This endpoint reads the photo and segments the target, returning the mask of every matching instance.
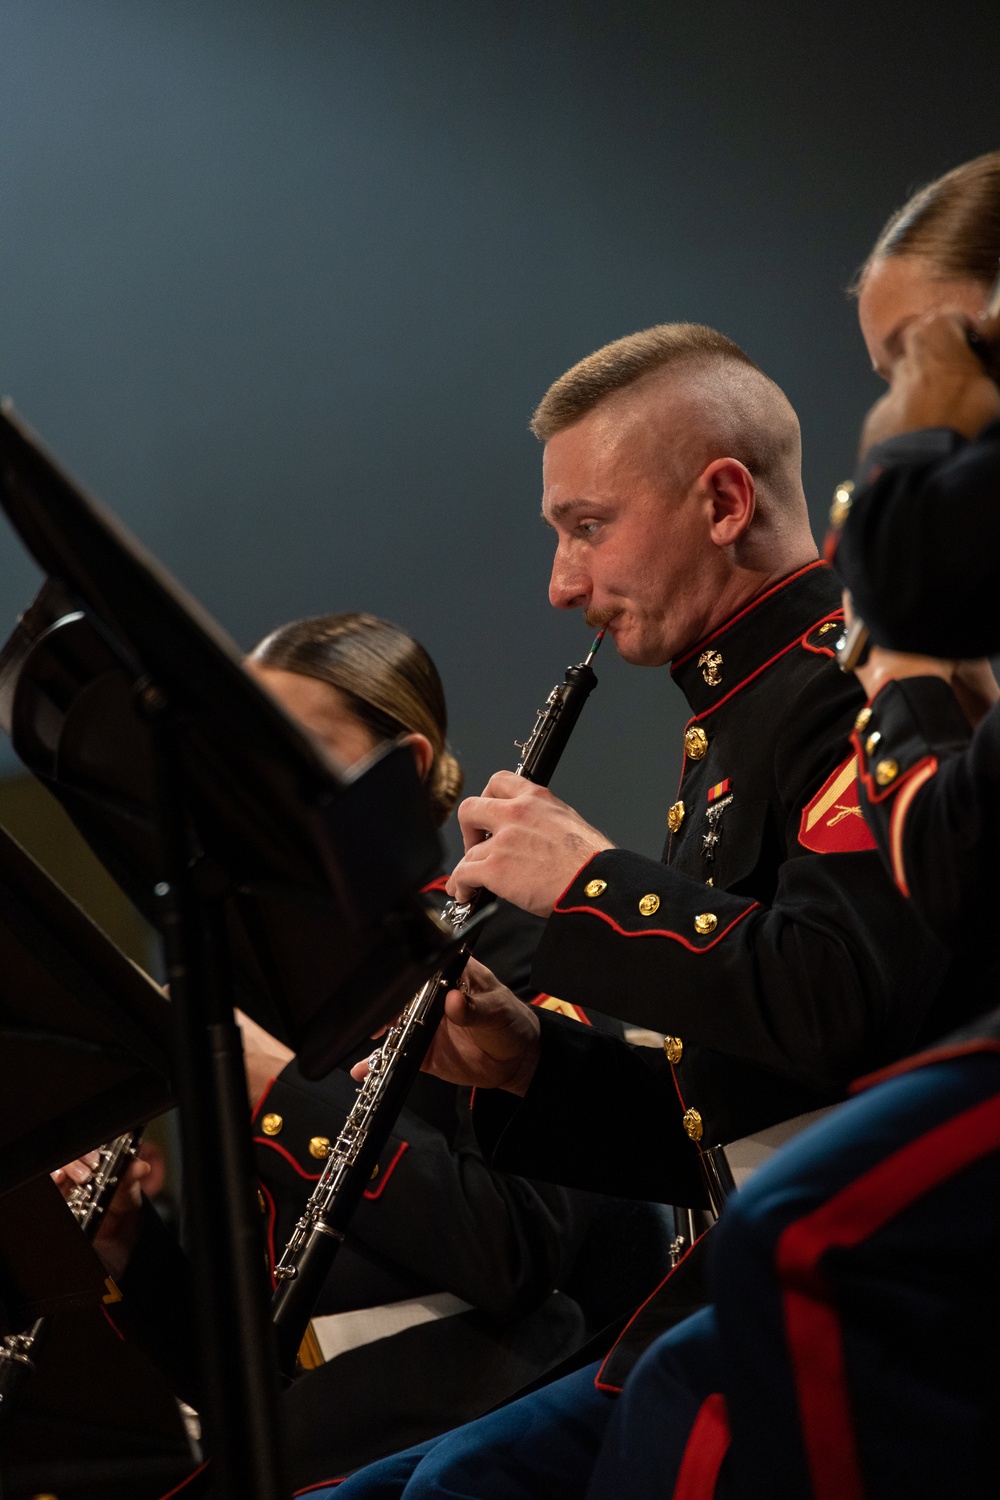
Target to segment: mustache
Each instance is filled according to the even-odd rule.
[[[583,618],[588,627],[595,630],[603,628],[609,624],[620,611],[616,608],[605,607],[604,609],[589,609],[584,612]]]

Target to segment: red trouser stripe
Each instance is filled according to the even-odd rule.
[[[710,1500],[715,1492],[716,1483],[730,1440],[724,1396],[716,1393],[706,1398],[699,1410],[686,1444],[672,1500]]]
[[[796,1382],[803,1439],[816,1500],[864,1500],[865,1491],[847,1382],[842,1330],[832,1288],[819,1263],[830,1248],[856,1246],[927,1192],[1000,1147],[1000,1098],[999,1094],[937,1126],[876,1165],[806,1217],[789,1225],[778,1240],[776,1262],[783,1299],[786,1334]]]

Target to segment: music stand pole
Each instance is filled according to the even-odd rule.
[[[180,1113],[184,1180],[191,1227],[205,1391],[206,1452],[212,1457],[217,1492],[225,1500],[288,1500],[282,1480],[276,1407],[276,1366],[269,1323],[263,1240],[254,1195],[248,1104],[239,1029],[235,1021],[222,908],[223,889],[213,891],[204,871],[193,858],[188,836],[191,820],[177,733],[168,700],[158,687],[148,683],[139,696],[152,726],[163,875],[156,888],[175,1028],[175,1080]]]

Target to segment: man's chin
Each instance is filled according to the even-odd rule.
[[[628,631],[627,627],[623,627],[616,631],[614,621],[608,627],[608,632],[614,641],[618,654],[622,660],[629,664],[639,666],[664,666],[670,659],[669,654],[665,654],[661,643],[644,641]]]

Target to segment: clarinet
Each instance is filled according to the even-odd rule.
[[[88,1239],[92,1239],[125,1170],[137,1154],[142,1132],[129,1132],[98,1148],[98,1161],[90,1179],[85,1183],[74,1186],[66,1202],[77,1223]],[[0,1343],[0,1420],[8,1413],[15,1397],[34,1370],[37,1357],[48,1326],[48,1318],[41,1316],[22,1332],[7,1334]]]
[[[469,950],[464,943],[447,963],[424,984],[390,1028],[382,1044],[369,1058],[369,1070],[336,1141],[331,1145],[321,1173],[275,1269],[276,1285],[272,1306],[279,1367],[286,1379],[292,1377],[317,1298],[345,1237],[350,1219],[362,1196],[441,1020],[447,991],[455,986],[466,964]],[[526,742],[514,742],[521,755],[514,774],[547,786],[585,703],[597,681],[591,663],[606,631],[601,630],[584,661],[567,669],[563,681],[552,689]],[[458,931],[489,896],[481,890],[468,903],[447,902],[442,916]]]

